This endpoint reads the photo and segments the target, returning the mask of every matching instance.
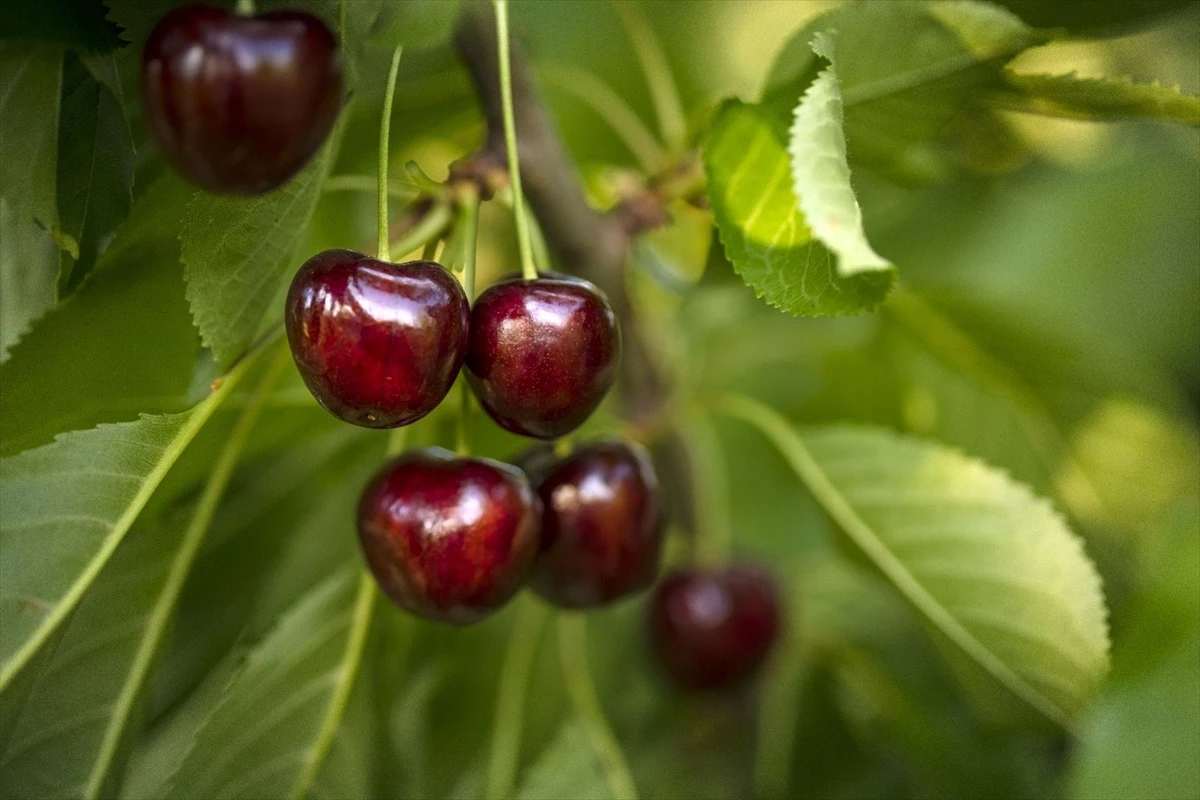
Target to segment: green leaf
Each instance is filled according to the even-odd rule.
[[[815,238],[836,255],[838,275],[844,278],[875,271],[893,272],[893,266],[877,254],[868,242],[862,226],[862,213],[851,186],[849,165],[846,160],[846,143],[842,125],[843,121],[842,100],[834,53],[834,38],[831,34],[818,33],[812,44],[814,52],[826,59],[829,65],[811,84],[796,107],[788,145],[795,191],[801,211]]]
[[[0,584],[5,587],[0,599],[0,693],[4,690],[68,618],[111,557],[172,465],[252,365],[248,360],[224,377],[219,387],[187,413],[169,416],[144,416],[135,422],[99,426],[90,430],[62,434],[51,444],[0,460]]]
[[[372,577],[344,568],[310,592],[281,617],[275,630],[249,654],[246,667],[229,687],[223,702],[200,730],[188,756],[173,779],[170,797],[239,798],[305,796],[327,751],[354,682],[375,593]]]
[[[612,795],[600,766],[595,759],[587,733],[576,720],[564,724],[558,735],[525,772],[516,796],[521,800],[551,800],[568,797],[584,800],[608,800]]]
[[[60,294],[69,294],[91,270],[107,238],[128,215],[132,203],[133,147],[122,104],[76,57],[69,56],[65,62],[57,170],[59,229],[76,243],[73,251],[64,256],[59,282]]]
[[[20,678],[32,681],[32,689],[22,697],[16,717],[5,724],[17,729],[3,755],[5,777],[25,795],[34,786],[44,795],[94,798],[113,795],[119,782],[142,696],[181,591],[268,390],[291,359],[281,350],[230,432],[182,534],[177,533],[179,517],[127,538],[92,586],[49,652],[44,651]],[[115,627],[110,623],[114,608],[122,610],[126,623]]]
[[[58,263],[58,251],[49,233],[31,219],[20,217],[5,198],[0,198],[0,365],[6,360],[11,349],[27,330],[31,323],[54,305]],[[11,387],[6,387],[6,404]],[[0,442],[5,436],[0,431]]]
[[[136,709],[145,670],[133,670],[142,643],[160,634],[165,620],[152,618],[180,543],[179,531],[171,526],[157,525],[152,527],[138,526],[126,538],[64,626],[54,647],[42,650],[17,680],[32,684],[28,693],[13,687],[0,696],[0,718],[12,735],[0,753],[0,793],[7,797],[98,797],[112,794],[111,780],[130,731],[129,719]],[[114,610],[120,610],[120,620],[113,619]]]
[[[34,219],[49,231],[59,223],[56,194],[59,118],[59,103],[62,81],[63,49],[54,45],[0,41],[0,193],[18,216]]]
[[[43,0],[6,0],[0,7],[0,38],[31,39],[45,41],[92,52],[108,52],[122,46],[118,28],[106,16],[105,4],[99,0],[56,0],[50,3]]]
[[[337,130],[305,170],[279,189],[260,197],[246,198],[197,193],[187,208],[180,237],[188,284],[187,297],[204,343],[211,348],[219,367],[226,368],[241,356],[262,330],[264,320],[286,274],[296,265],[296,250],[314,210],[336,146]]]
[[[1086,78],[1072,73],[1064,75],[1024,74],[1006,68],[1003,74],[1005,84],[1013,91],[1001,94],[1000,101],[1004,106],[1051,115],[1085,119],[1108,120],[1130,118],[1148,118],[1200,125],[1200,97],[1183,94],[1178,86],[1165,86],[1159,83],[1136,83],[1128,77],[1108,78]]]
[[[871,271],[842,276],[837,270],[835,255],[815,240],[791,185],[791,171],[783,133],[777,120],[766,108],[730,100],[722,107],[710,130],[704,149],[709,196],[725,253],[743,280],[771,305],[795,315],[818,316],[855,313],[874,308],[883,300],[892,280],[889,272]]]
[[[91,430],[62,435],[54,443],[0,461],[0,554],[5,590],[0,606],[0,689],[4,688],[70,614],[114,552],[150,496],[197,427],[201,415],[189,414],[166,417],[145,417],[137,422],[101,426]]]
[[[819,56],[808,47],[818,32],[837,32],[837,71],[845,112],[845,132],[852,157],[902,177],[921,176],[936,168],[927,145],[943,136],[952,120],[971,109],[981,88],[998,84],[1001,65],[1022,50],[1044,40],[1044,36],[1026,27],[1015,16],[991,4],[967,0],[952,2],[923,2],[919,0],[879,0],[844,5],[814,20],[791,39],[777,59],[767,83],[764,102],[773,107],[791,109],[819,65]]]
[[[0,454],[7,456],[50,441],[56,433],[137,419],[138,413],[174,413],[184,410],[197,347],[196,335],[187,311],[178,248],[167,219],[179,210],[191,191],[172,178],[150,188],[102,258],[99,267],[76,293],[43,316],[13,348],[9,358],[0,367],[0,379],[5,385],[5,414],[0,417]]]
[[[972,686],[978,678],[1057,723],[1069,725],[1095,693],[1108,668],[1107,615],[1099,579],[1080,542],[1050,505],[999,471],[944,447],[870,427],[833,426],[796,432],[782,417],[755,402],[732,398],[721,408],[761,429],[775,444],[844,534],[923,617],[950,650],[953,666],[972,665]]]

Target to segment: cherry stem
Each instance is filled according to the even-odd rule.
[[[472,184],[464,187],[459,199],[459,218],[457,222],[459,233],[463,238],[462,265],[462,285],[469,304],[474,302],[477,242],[480,198],[477,190]],[[465,377],[460,377],[460,407],[457,448],[459,455],[465,456],[470,454],[470,430],[471,394]]]
[[[378,225],[377,256],[380,261],[390,261],[388,202],[389,191],[388,176],[390,126],[394,96],[399,65],[404,45],[398,45],[393,54],[386,86],[380,129],[378,181]]]
[[[452,219],[452,213],[449,207],[443,202],[437,201],[404,236],[390,249],[397,257],[401,257],[419,248],[423,248],[431,242],[435,243]],[[386,255],[380,260],[396,260]]]
[[[520,751],[525,699],[527,694],[530,675],[547,617],[544,607],[526,595],[520,599],[500,673],[485,792],[485,797],[492,800],[510,797]]]
[[[694,554],[698,562],[718,565],[727,563],[732,549],[732,526],[730,520],[729,474],[725,467],[725,456],[719,435],[710,416],[697,413],[679,431],[692,467],[695,501],[695,525]]]
[[[675,81],[665,54],[650,25],[636,3],[618,0],[614,6],[633,43],[651,94],[661,134],[670,150],[677,151],[686,139],[686,118]]]
[[[387,457],[393,457],[398,455],[403,452],[407,445],[410,427],[408,426],[402,426],[391,431],[389,437],[386,451]]]
[[[254,0],[237,0],[235,11],[241,15],[250,16],[255,14],[255,4]]]
[[[493,0],[496,12],[496,27],[503,122],[509,175],[513,201],[513,210],[523,277],[529,281],[539,277],[533,260],[528,223],[521,185],[521,179],[514,118],[507,1],[503,0]]]
[[[587,665],[586,619],[582,614],[560,612],[557,617],[557,626],[559,658],[568,694],[602,764],[613,796],[618,800],[637,800],[637,790],[620,745],[606,719]]]

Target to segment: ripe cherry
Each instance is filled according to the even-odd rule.
[[[288,292],[285,311],[285,325],[293,356],[305,383],[322,406],[341,419],[364,427],[389,428],[409,424],[428,414],[449,392],[465,357],[470,312],[466,297],[454,276],[434,262],[387,263],[353,251],[329,250],[312,257],[299,269]]]
[[[336,39],[323,22],[308,13],[277,11],[246,17],[227,10],[192,4],[168,12],[151,33],[143,53],[141,76],[142,103],[149,131],[167,161],[188,179],[212,192],[241,195],[259,194],[278,187],[299,171],[326,139],[336,119],[342,101],[343,83],[341,59]]]
[[[537,489],[543,505],[541,550],[531,580],[532,589],[552,603],[566,608],[584,608],[603,605],[649,586],[657,576],[663,529],[656,474],[648,454],[640,445],[601,441],[580,448],[549,471]]]
[[[539,502],[523,474],[513,467],[485,459],[459,458],[444,450],[430,449],[406,453],[385,466],[370,482],[361,497],[358,514],[359,537],[368,565],[382,588],[401,608],[436,621],[460,624],[476,622],[500,608],[524,583],[538,546]]]
[[[650,600],[648,620],[652,648],[668,675],[683,688],[696,691],[728,688],[745,680],[761,666],[777,639],[780,622],[779,596],[774,581],[765,570],[742,565],[714,571],[696,569],[673,572],[659,584]]]
[[[472,311],[470,337],[467,359],[468,379],[485,411],[503,428],[518,434],[545,439],[557,438],[577,428],[600,403],[615,379],[620,353],[620,336],[613,310],[601,291],[586,281],[558,276],[530,280],[515,278],[496,284],[479,296]]]

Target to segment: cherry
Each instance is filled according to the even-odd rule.
[[[409,424],[428,414],[449,393],[465,357],[470,312],[466,297],[456,279],[437,263],[424,261],[391,264],[349,250],[329,250],[312,257],[300,268],[292,282],[286,299],[285,325],[293,356],[305,383],[321,405],[342,420],[369,428],[390,428]]]
[[[673,572],[658,585],[650,601],[648,619],[652,648],[668,675],[683,688],[696,691],[728,688],[745,680],[760,667],[777,639],[780,621],[778,593],[773,578],[761,568],[734,565],[722,570],[684,570]]]
[[[434,448],[406,453],[383,467],[367,486],[360,500],[358,515],[359,538],[368,564],[382,589],[402,608],[435,621],[462,624],[476,622],[500,608],[523,585],[537,551],[540,504],[523,474],[514,467],[485,459],[456,457],[447,451]]]
[[[548,601],[567,608],[587,608],[606,604],[649,586],[657,576],[663,529],[656,474],[648,455],[640,445],[601,441],[580,448],[549,471],[537,489],[543,505],[541,551],[530,582],[533,589]]]
[[[335,37],[320,19],[302,12],[274,11],[251,17],[204,5],[191,5],[169,11],[152,31],[143,53],[141,75],[142,102],[149,131],[167,161],[185,177],[209,191],[228,194],[261,194],[279,186],[299,171],[326,139],[336,119],[342,99],[343,84],[341,58]]]
[[[484,409],[501,427],[518,434],[545,439],[557,438],[579,427],[602,400],[615,379],[620,353],[620,336],[613,310],[604,295],[593,284],[577,279],[559,276],[530,280],[513,278],[492,286],[478,298],[472,311],[470,339],[466,361],[468,379]]]

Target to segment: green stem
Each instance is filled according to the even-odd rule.
[[[637,800],[637,790],[620,746],[605,717],[587,666],[586,619],[582,614],[559,613],[557,619],[558,646],[560,662],[568,694],[602,764],[615,800]]]
[[[409,438],[410,426],[403,426],[392,430],[389,436],[386,454],[389,458],[400,455],[405,449]]]
[[[537,278],[537,271],[533,261],[528,224],[525,211],[521,181],[513,104],[507,0],[493,0],[496,12],[496,26],[504,129],[508,166],[513,198],[513,208],[522,272],[525,279],[532,280]]]
[[[167,576],[147,619],[144,633],[125,678],[84,792],[86,799],[98,798],[108,787],[109,777],[131,716],[151,670],[178,599],[247,439],[263,408],[264,400],[290,361],[290,353],[282,348],[237,419],[212,468],[189,525],[179,541],[179,548],[172,560]]]
[[[438,199],[429,209],[403,237],[390,248],[391,252],[396,257],[389,259],[394,261],[418,249],[428,246],[431,242],[435,243],[453,219],[452,209],[444,202]]]
[[[523,723],[523,712],[530,674],[547,616],[543,606],[527,596],[521,599],[502,665],[499,682],[491,744],[485,796],[490,800],[499,800],[510,795],[519,755]]]
[[[635,52],[640,62],[650,90],[661,133],[669,149],[675,152],[682,147],[686,139],[686,119],[676,85],[666,57],[651,27],[636,4],[628,0],[616,0],[615,7],[634,45]]]
[[[281,336],[283,326],[277,326],[252,347],[226,374],[216,380],[210,393],[186,414],[186,419],[121,515],[116,521],[96,553],[79,574],[77,579],[21,647],[0,670],[0,693],[4,690],[69,616],[115,551],[168,472],[202,428],[249,371],[260,355]]]
[[[393,54],[387,80],[380,126],[378,180],[378,219],[377,258],[382,261],[390,261],[388,211],[388,174],[390,131],[390,126],[398,69],[403,49],[403,45],[398,45]]]
[[[337,685],[326,712],[313,747],[290,795],[293,800],[302,800],[307,796],[332,745],[339,729],[363,660],[377,593],[374,579],[368,571],[363,570],[347,637],[345,652],[337,673]]]
[[[363,175],[338,175],[328,178],[322,187],[322,192],[330,192],[349,191],[378,193],[379,182],[377,176]],[[415,185],[399,180],[391,179],[388,184],[388,194],[394,198],[409,200],[420,194]]]
[[[462,237],[464,248],[461,254],[463,269],[462,285],[469,303],[474,303],[476,267],[476,258],[480,201],[478,192],[474,186],[468,185],[462,189],[459,205],[460,216],[457,224]]]
[[[590,107],[617,135],[647,173],[652,173],[662,167],[666,161],[665,152],[655,136],[624,99],[605,82],[591,73],[565,64],[559,64],[546,69],[543,74],[547,84],[556,85]]]
[[[250,16],[255,15],[255,4],[254,0],[237,0],[235,10],[239,15]]]
[[[708,415],[695,414],[680,432],[692,466],[696,507],[696,538],[695,547],[697,559],[702,563],[722,564],[728,561],[732,548],[732,528],[730,511],[729,480],[722,444],[712,419]]]

